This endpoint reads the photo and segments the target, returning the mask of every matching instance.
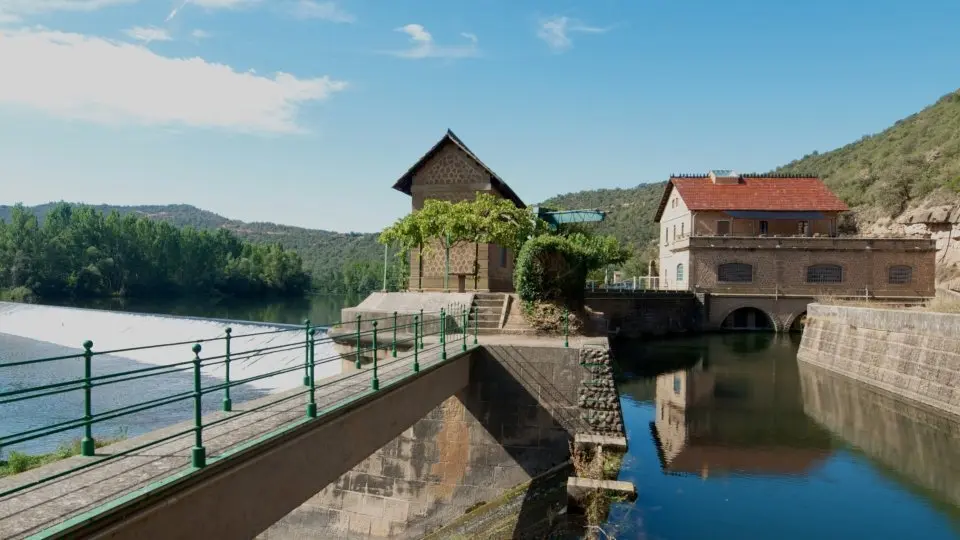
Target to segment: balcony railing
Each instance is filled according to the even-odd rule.
[[[693,248],[758,249],[848,250],[859,251],[870,249],[884,251],[936,251],[936,241],[932,239],[920,238],[844,236],[807,236],[803,235],[789,236],[734,236],[730,235],[724,236],[688,235],[679,238],[675,241],[668,244],[667,248],[674,251]]]

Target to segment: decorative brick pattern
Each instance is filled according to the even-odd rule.
[[[474,160],[460,149],[451,144],[447,144],[434,155],[414,176],[413,185],[449,185],[489,183],[490,175]]]

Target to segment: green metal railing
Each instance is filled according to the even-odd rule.
[[[466,306],[446,306],[438,311],[403,314],[403,321],[397,312],[389,316],[366,319],[358,315],[355,320],[320,326],[305,320],[303,326],[234,335],[232,328],[225,328],[223,335],[205,339],[101,351],[94,350],[94,342],[85,340],[81,353],[0,364],[0,381],[4,381],[4,369],[31,366],[52,370],[57,362],[83,362],[83,377],[29,387],[0,387],[0,415],[4,405],[51,397],[72,392],[83,392],[83,406],[75,418],[13,433],[0,433],[0,455],[26,442],[55,438],[71,431],[81,430],[80,455],[88,457],[96,456],[96,427],[104,422],[182,402],[192,402],[192,427],[136,447],[104,455],[72,468],[0,492],[1,498],[82,470],[94,465],[192,434],[194,438],[190,463],[196,469],[206,467],[208,459],[204,438],[205,430],[238,417],[256,412],[288,400],[306,396],[306,419],[318,418],[317,394],[349,379],[370,376],[369,392],[381,390],[380,355],[398,360],[398,349],[405,348],[412,363],[411,370],[389,382],[420,373],[424,352],[437,349],[440,360],[447,360],[447,340],[450,335],[463,340],[462,351],[467,351],[466,341],[469,330]],[[192,389],[94,412],[94,398],[99,387],[133,381],[150,384],[150,378],[178,373],[192,376]],[[231,388],[303,370],[303,390],[284,392],[258,406],[234,412]],[[351,341],[354,336],[356,345],[355,367],[363,368],[363,357],[372,356],[372,367],[317,385],[316,366],[330,362],[340,362],[343,357],[338,352],[316,359],[316,345],[337,341]],[[106,373],[98,369],[98,358],[160,348],[173,357],[191,350],[189,359],[172,363]],[[279,355],[303,349],[303,365],[292,361],[274,370],[237,379],[232,377],[231,366],[246,360],[284,360]],[[271,338],[303,331],[303,339],[291,335],[290,341],[235,351],[240,340],[258,337]],[[226,414],[216,419],[204,418],[203,397],[222,392],[221,410]],[[223,365],[223,380],[204,386],[203,371]],[[223,353],[202,356],[202,352],[216,350],[221,341]],[[392,333],[389,346],[380,338],[383,331]],[[317,329],[334,330],[318,337]],[[477,329],[474,325],[474,345],[477,341]],[[431,336],[430,345],[424,340]]]

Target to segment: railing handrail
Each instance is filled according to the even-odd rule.
[[[316,344],[332,343],[336,338],[329,335],[317,336],[317,330],[331,328],[340,323],[320,326],[306,320],[301,326],[235,335],[230,327],[225,328],[222,335],[208,338],[98,351],[90,340],[85,342],[81,353],[0,364],[0,379],[4,369],[56,361],[81,360],[84,365],[84,377],[0,391],[0,405],[43,398],[74,391],[84,391],[83,414],[70,419],[11,433],[0,433],[0,449],[79,429],[85,430],[80,446],[82,456],[92,457],[96,451],[93,427],[103,422],[191,399],[194,403],[194,427],[176,436],[194,432],[195,442],[191,460],[194,467],[201,468],[206,465],[206,452],[203,445],[203,430],[231,418],[250,413],[257,409],[233,411],[230,388],[302,370],[306,389],[292,396],[308,395],[307,418],[317,418],[315,392],[332,384],[366,373],[362,371],[316,385],[315,366],[342,360],[342,356],[338,351],[317,359],[315,352]],[[377,362],[381,349],[392,350],[395,358],[397,345],[413,343],[413,374],[419,371],[419,355],[428,350],[440,349],[440,359],[446,359],[447,334],[462,334],[462,349],[466,350],[466,335],[469,331],[468,314],[477,312],[473,305],[455,304],[433,311],[418,310],[411,320],[400,319],[398,312],[383,316],[360,319],[373,325],[371,330],[356,329],[358,358],[372,352],[374,357],[372,389],[378,391]],[[193,389],[127,404],[98,412],[93,411],[92,396],[98,387],[152,377],[193,371]],[[113,354],[164,348],[175,348],[184,358],[175,362],[100,374],[96,373],[96,358]],[[230,363],[298,350],[304,350],[304,364],[290,364],[274,370],[230,380]],[[231,350],[237,339],[302,331],[303,339],[250,347],[240,350]],[[201,408],[202,396],[217,392],[224,392],[222,410],[232,414],[204,425]],[[94,463],[128,454],[131,450],[102,457],[98,460],[1,492],[3,497],[83,469]],[[203,385],[201,371],[215,366],[224,366],[224,380]],[[204,346],[219,342],[224,342],[223,352],[201,357]],[[439,334],[439,342],[426,346],[422,338]],[[373,337],[372,347],[358,338],[366,335]],[[168,441],[168,436],[137,449]],[[383,336],[391,335],[392,339],[383,339],[378,345],[378,332]],[[478,341],[474,325],[474,345]]]

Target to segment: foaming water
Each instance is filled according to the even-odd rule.
[[[305,330],[287,326],[8,303],[0,303],[0,393],[75,380],[83,377],[84,363],[80,357],[20,366],[3,366],[10,363],[41,358],[81,354],[84,340],[94,341],[94,351],[106,351],[173,342],[185,342],[181,345],[93,356],[92,375],[98,376],[193,360],[192,345],[194,341],[222,337],[227,326],[232,328],[230,376],[234,382],[289,368],[289,372],[240,384],[230,390],[235,409],[245,401],[275,392],[303,387]],[[189,396],[193,389],[192,367],[188,364],[179,371],[155,374],[145,378],[95,386],[92,390],[92,406],[94,415],[172,396]],[[0,404],[0,437],[83,418],[84,407],[83,391],[76,390],[17,402]],[[93,430],[95,439],[137,435],[191,419],[194,405],[192,397],[96,423]],[[39,438],[6,445],[0,450],[5,455],[14,450],[31,453],[50,452],[58,446],[81,437],[82,430],[73,429]],[[318,379],[338,375],[341,364],[331,343],[322,342],[315,344],[315,375]],[[201,383],[205,388],[223,382],[225,367],[222,363],[201,369]],[[226,392],[217,391],[202,395],[202,409],[204,413],[220,410]],[[201,359],[224,355],[225,341],[202,343]],[[290,345],[291,350],[249,355],[243,352]],[[318,332],[315,336],[319,342],[326,334]]]
[[[238,380],[258,376],[304,363],[304,348],[305,332],[301,329],[244,337],[245,335],[285,329],[290,327],[265,324],[230,322],[192,318],[10,303],[0,303],[0,333],[41,341],[79,350],[84,341],[92,339],[95,351],[105,351],[176,342],[191,342],[225,336],[226,327],[232,328],[231,352],[237,356],[248,356],[231,363],[231,379]],[[193,359],[190,343],[178,346],[120,352],[112,356],[151,365],[169,365]],[[332,344],[321,341],[315,345],[315,374],[318,379],[338,375],[341,362],[332,360],[336,357]],[[303,384],[303,372],[293,371],[250,382],[251,386],[270,392],[291,389]],[[225,340],[203,344],[201,358],[224,355]],[[206,376],[221,379],[225,377],[225,365],[204,366],[201,371]],[[288,345],[293,349],[260,354],[244,355],[239,353]],[[326,334],[319,331],[315,337],[319,342]]]

